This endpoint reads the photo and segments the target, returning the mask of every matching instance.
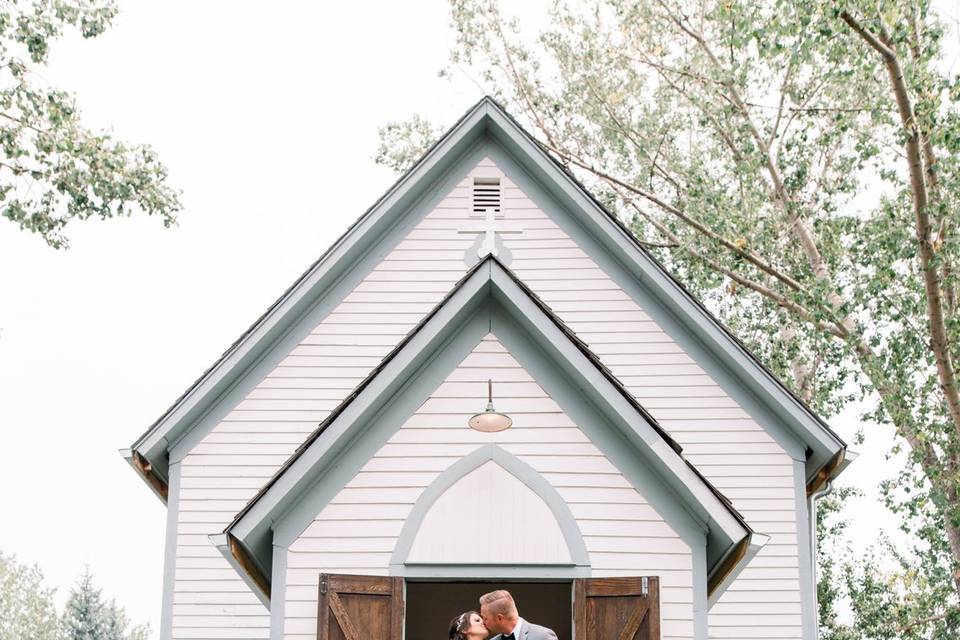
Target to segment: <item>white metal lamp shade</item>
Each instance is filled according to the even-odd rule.
[[[506,415],[495,411],[492,400],[492,380],[488,380],[488,403],[484,412],[473,415],[468,421],[468,425],[473,429],[482,432],[489,433],[493,433],[505,430],[511,427],[512,423],[512,419]]]

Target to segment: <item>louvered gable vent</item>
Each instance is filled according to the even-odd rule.
[[[473,185],[473,214],[486,214],[489,210],[496,214],[501,214],[501,191],[500,178],[474,178]]]

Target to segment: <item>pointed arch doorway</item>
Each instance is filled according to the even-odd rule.
[[[572,593],[574,577],[589,575],[589,559],[582,537],[571,510],[554,487],[530,466],[500,446],[491,444],[474,451],[443,472],[423,493],[407,519],[391,559],[391,574],[406,576],[406,608],[405,627],[407,640],[428,640],[443,636],[451,619],[467,610],[478,610],[480,595],[498,589],[511,590],[523,618],[554,629],[560,640],[572,640]]]

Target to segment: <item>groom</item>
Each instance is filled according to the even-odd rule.
[[[511,594],[505,590],[498,590],[480,596],[480,615],[489,632],[496,634],[492,640],[557,640],[557,636],[553,630],[528,622],[519,616],[517,607]]]

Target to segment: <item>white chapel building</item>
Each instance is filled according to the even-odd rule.
[[[553,628],[561,640],[816,639],[812,500],[846,466],[844,442],[771,374],[654,260],[625,228],[491,98],[476,104],[228,349],[123,455],[168,507],[160,640],[441,640],[453,615],[477,607],[478,595],[501,587],[512,590],[524,618]]]

